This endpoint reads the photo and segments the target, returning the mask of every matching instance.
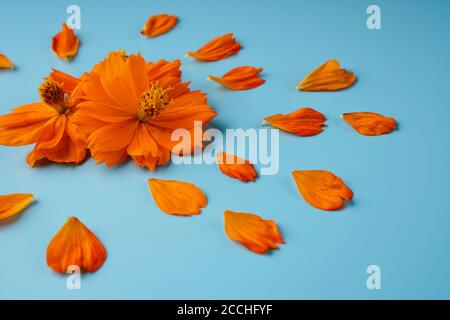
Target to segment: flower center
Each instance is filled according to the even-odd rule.
[[[143,92],[140,97],[139,101],[137,118],[142,122],[146,121],[150,118],[155,118],[163,111],[165,107],[171,100],[167,92],[171,89],[170,87],[165,89],[160,86],[158,82],[152,83],[150,88]]]
[[[66,98],[66,94],[61,84],[51,79],[47,79],[40,85],[38,89],[41,100],[54,108],[61,113],[65,113],[66,109],[66,104],[65,102]]]

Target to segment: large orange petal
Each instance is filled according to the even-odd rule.
[[[337,210],[343,208],[346,201],[350,201],[353,197],[353,193],[340,178],[328,171],[322,170],[300,170],[292,172],[293,177],[300,192],[308,203],[314,207],[324,210]]]
[[[58,121],[58,114],[55,110],[44,103],[39,102],[15,108],[10,114],[0,116],[0,144],[10,146],[16,146],[25,145],[37,142],[46,141],[53,139],[55,135],[55,125]]]
[[[160,113],[158,117],[149,120],[148,123],[155,126],[168,129],[173,129],[184,128],[189,129],[194,127],[194,121],[201,121],[205,125],[213,118],[217,115],[216,111],[212,110],[211,106],[206,104],[206,95],[199,91],[194,91],[180,96],[176,98]]]
[[[14,67],[14,65],[12,61],[6,56],[0,53],[0,69],[13,69]]]
[[[187,52],[188,55],[202,61],[215,61],[223,59],[239,52],[241,47],[239,43],[235,41],[234,35],[230,33],[218,37],[212,40],[195,52]]]
[[[202,208],[207,205],[207,199],[203,191],[193,184],[185,182],[173,180],[164,180],[152,178],[153,179],[149,179],[149,186],[154,199],[159,208],[166,213],[170,214],[188,216],[200,214]]]
[[[103,152],[116,151],[128,147],[133,138],[136,131],[140,122],[132,120],[133,121],[126,121],[114,123],[109,124],[97,130],[90,135],[88,139],[88,147],[92,152],[95,159],[96,152]]]
[[[132,156],[132,158],[137,166],[142,168],[146,168],[153,171],[154,170],[159,166],[161,166],[169,162],[170,158],[170,151],[164,148],[158,147],[156,155],[149,154],[143,155],[136,155]]]
[[[7,219],[19,213],[29,206],[34,199],[32,194],[11,194],[7,195],[0,195],[0,221]]]
[[[242,159],[234,155],[223,152],[218,152],[216,156],[219,168],[221,172],[233,178],[238,179],[244,182],[250,181],[254,181],[257,176],[257,173],[253,165],[247,160]]]
[[[239,242],[247,248],[255,253],[262,254],[267,252],[271,249],[279,249],[278,244],[283,244],[284,242],[283,238],[274,220],[264,220],[259,216],[254,214],[229,211],[225,209],[224,216],[225,230],[228,236],[233,240]]]
[[[174,28],[178,21],[177,16],[165,14],[161,14],[159,15],[151,16],[146,22],[141,32],[142,35],[153,38],[168,32],[169,31]]]
[[[318,134],[322,132],[325,125],[326,117],[321,113],[311,108],[302,108],[286,115],[282,114],[277,114],[264,119],[265,121],[273,126],[285,131],[301,136],[310,136]]]
[[[341,90],[347,88],[351,86],[356,82],[356,78],[354,74],[350,71],[340,68],[340,63],[336,60],[329,60],[307,76],[298,84],[298,89],[304,91],[334,91]]]
[[[79,45],[79,38],[75,36],[74,31],[67,24],[63,23],[62,26],[62,31],[60,32],[52,38],[52,49],[55,54],[59,57],[65,60],[68,60],[72,58],[77,54]]]
[[[181,69],[180,71],[181,63],[179,60],[176,60],[169,62],[165,60],[160,60],[154,63],[150,62],[148,64],[148,80],[151,82],[156,81],[160,81],[163,86],[164,86],[168,79],[172,79],[174,78],[180,82],[181,76]]]
[[[250,66],[242,66],[233,69],[225,74],[221,77],[218,77],[210,75],[208,78],[220,83],[230,90],[247,90],[255,88],[265,83],[265,80],[258,76],[263,70],[263,68],[257,68]]]
[[[70,266],[78,266],[82,271],[93,272],[99,269],[103,264],[106,258],[106,249],[96,235],[87,228],[80,220],[75,217],[70,217],[64,225],[53,238],[48,245],[46,256],[48,266],[56,272],[65,274]]]
[[[387,134],[397,129],[397,121],[393,118],[384,116],[380,114],[371,112],[354,112],[352,113],[345,113],[342,115],[343,119],[362,135],[371,136],[375,136],[380,135]]]

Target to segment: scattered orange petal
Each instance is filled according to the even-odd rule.
[[[308,203],[314,207],[324,210],[337,210],[343,208],[345,201],[350,201],[353,196],[352,190],[346,186],[342,180],[331,172],[323,170],[301,170],[297,171],[293,171],[292,174],[295,181],[300,192]]]
[[[393,118],[384,116],[376,113],[370,112],[355,112],[351,113],[345,113],[342,115],[343,119],[362,135],[371,136],[375,136],[380,135],[387,134],[393,131],[397,128],[397,121]]]
[[[74,31],[67,24],[63,23],[62,26],[62,31],[60,32],[52,38],[52,49],[55,54],[59,57],[65,60],[69,60],[77,54],[79,45],[79,38],[75,36]]]
[[[0,69],[12,69],[14,68],[14,64],[13,63],[9,58],[4,55],[0,53]]]
[[[340,68],[340,63],[336,60],[329,60],[311,73],[301,81],[298,85],[298,89],[304,91],[337,91],[351,86],[355,83],[356,79],[355,75],[350,71],[345,70]]]
[[[223,77],[218,77],[210,75],[208,78],[220,83],[226,87],[231,90],[247,90],[255,88],[265,83],[265,80],[257,76],[263,71],[263,68],[257,68],[250,66],[241,66],[236,68],[235,68],[230,71],[222,76]]]
[[[235,39],[232,33],[230,33],[218,37],[212,40],[195,52],[187,52],[188,55],[202,61],[215,61],[220,60],[237,53],[240,51],[240,45]]]
[[[326,118],[323,114],[311,108],[302,108],[286,115],[282,114],[277,114],[264,119],[268,123],[284,131],[292,133],[301,136],[311,136],[316,135],[322,132],[325,125]]]
[[[219,168],[221,172],[227,175],[232,178],[238,179],[244,182],[250,181],[254,181],[257,176],[257,173],[253,165],[247,160],[242,159],[234,155],[223,152],[218,152],[216,156]]]
[[[56,272],[61,273],[66,273],[69,266],[78,266],[82,271],[93,272],[99,269],[103,264],[106,258],[106,250],[101,242],[94,233],[89,230],[82,222],[75,217],[70,217],[64,225],[53,238],[48,245],[46,256],[48,266]]]
[[[151,192],[157,206],[164,212],[170,214],[188,216],[200,214],[202,208],[207,205],[207,199],[203,191],[193,184],[186,182],[171,180],[164,180],[152,178],[148,181]]]
[[[178,21],[177,16],[165,14],[161,14],[159,15],[151,16],[146,22],[141,32],[142,35],[153,38],[168,32],[169,31],[174,28]]]
[[[229,211],[225,209],[224,216],[225,230],[228,236],[233,240],[239,242],[247,248],[255,253],[262,254],[267,252],[271,249],[279,249],[278,244],[283,244],[284,242],[283,238],[274,220],[264,220],[259,216],[254,214]]]
[[[33,200],[34,199],[32,194],[11,194],[7,195],[0,195],[0,221],[7,219],[19,213],[27,207],[28,207]]]

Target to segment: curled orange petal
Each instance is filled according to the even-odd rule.
[[[152,178],[148,181],[151,192],[157,206],[164,212],[170,214],[188,216],[200,214],[202,208],[207,205],[207,199],[203,191],[193,184],[187,182],[172,180],[164,180]]]
[[[142,35],[153,38],[168,32],[177,24],[178,20],[177,16],[165,14],[161,14],[159,15],[151,16],[146,22],[141,32]]]
[[[14,65],[12,61],[6,56],[0,53],[0,69],[13,69],[14,67]]]
[[[94,233],[89,230],[80,220],[75,217],[70,217],[67,221],[50,242],[47,248],[46,257],[48,266],[56,272],[65,274],[70,266],[78,266],[82,271],[93,272],[99,269],[103,264],[106,258],[106,250],[101,242]]]
[[[221,172],[233,178],[238,179],[244,182],[250,181],[254,181],[257,176],[257,173],[253,165],[247,160],[242,159],[234,155],[223,152],[218,152],[216,156],[218,165]]]
[[[336,60],[329,60],[311,73],[300,82],[297,86],[299,90],[306,91],[337,91],[351,86],[355,83],[356,79],[355,75],[350,71],[345,70],[340,68],[340,63]]]
[[[27,207],[28,207],[33,200],[34,199],[32,194],[11,194],[7,195],[0,195],[0,221],[5,220],[19,213]]]
[[[236,212],[225,210],[224,215],[225,230],[228,236],[233,240],[239,242],[247,248],[255,253],[262,254],[267,252],[271,249],[279,249],[278,244],[283,244],[284,242],[283,238],[274,220],[265,220],[256,214]]]
[[[393,131],[397,128],[397,121],[393,118],[384,116],[376,113],[370,112],[355,112],[351,113],[346,113],[342,114],[343,119],[362,135],[371,136],[375,136],[380,135],[387,134]]]
[[[230,33],[218,37],[212,40],[195,52],[188,52],[187,55],[188,55],[202,61],[215,61],[220,60],[237,53],[240,51],[240,45],[235,39],[232,33]]]
[[[301,136],[310,136],[318,134],[322,132],[325,125],[326,118],[323,114],[311,108],[302,108],[286,115],[282,114],[277,114],[264,119],[267,123],[284,131],[292,133]]]
[[[74,31],[67,24],[63,23],[62,26],[62,31],[60,32],[52,38],[52,49],[55,54],[59,57],[65,60],[68,60],[72,58],[77,54],[79,45],[79,38],[75,36]]]
[[[80,79],[63,72],[56,69],[52,69],[52,71],[50,74],[46,79],[52,79],[57,82],[61,84],[64,89],[65,93],[72,94],[76,86],[80,83]]]
[[[301,170],[292,172],[293,177],[300,192],[309,204],[316,208],[324,210],[337,210],[343,208],[346,201],[350,201],[353,196],[352,190],[345,185],[341,178],[328,171],[322,170]]]
[[[236,68],[235,68],[225,74],[221,77],[218,77],[210,75],[208,78],[213,80],[223,85],[227,88],[231,90],[247,90],[255,88],[265,83],[265,80],[257,76],[263,71],[263,68],[257,68],[250,66],[241,66]]]

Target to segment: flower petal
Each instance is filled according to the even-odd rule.
[[[341,178],[328,171],[322,170],[301,170],[297,171],[293,171],[292,174],[299,191],[310,205],[316,208],[324,210],[337,210],[343,208],[346,201],[350,201],[353,197],[353,193],[351,189],[347,187]]]
[[[215,61],[223,59],[239,52],[241,47],[239,43],[235,39],[232,33],[230,33],[218,37],[212,40],[195,52],[188,52],[187,55],[188,55],[202,61]]]
[[[318,134],[322,132],[325,125],[326,117],[321,113],[311,108],[302,108],[286,115],[281,114],[277,114],[264,119],[267,122],[273,126],[278,128],[284,131],[292,133],[301,136],[310,136]]]
[[[340,68],[340,63],[336,60],[329,60],[307,76],[298,84],[298,89],[304,91],[337,91],[352,86],[356,82],[356,78],[354,74],[350,71],[345,70]]]
[[[168,32],[177,24],[178,20],[177,16],[165,14],[161,14],[159,15],[151,16],[146,22],[141,32],[142,35],[153,38]]]
[[[371,112],[354,112],[352,113],[346,113],[342,114],[343,119],[362,135],[371,136],[375,136],[380,135],[387,134],[397,129],[397,121],[393,118],[384,116],[380,114]]]
[[[247,90],[255,88],[265,83],[264,79],[258,77],[259,73],[263,72],[263,68],[257,68],[250,66],[242,66],[233,69],[221,77],[217,77],[210,75],[208,78],[220,83],[226,87],[231,90]]]
[[[232,178],[241,180],[243,182],[254,181],[257,176],[257,173],[253,165],[247,160],[242,159],[234,155],[223,152],[218,152],[216,156],[219,168],[221,172],[231,177]]]
[[[224,216],[225,230],[228,236],[233,240],[239,242],[247,248],[255,253],[262,254],[267,252],[271,249],[279,249],[278,244],[283,244],[284,242],[283,238],[274,220],[264,220],[259,216],[254,214],[229,211],[225,209]]]
[[[14,69],[14,65],[12,61],[6,56],[0,53],[0,69]]]
[[[202,208],[207,205],[207,199],[203,191],[193,184],[187,182],[172,180],[164,180],[152,178],[153,179],[149,179],[149,186],[154,199],[158,207],[163,211],[168,214],[188,216],[200,214]]]
[[[70,217],[64,225],[53,238],[50,242],[47,248],[46,257],[48,266],[56,272],[61,273],[66,273],[69,266],[78,266],[82,271],[93,272],[99,269],[103,264],[106,258],[106,250],[101,242],[94,233],[89,230],[80,220],[75,217]]]
[[[77,54],[79,45],[79,38],[75,36],[74,31],[67,24],[63,23],[62,26],[62,31],[60,32],[52,38],[52,49],[55,54],[59,57],[65,60],[68,60],[72,58]]]
[[[52,73],[47,77],[56,81],[62,85],[64,89],[64,91],[70,95],[78,84],[79,84],[80,80],[80,79],[77,78],[56,69],[52,69]]]
[[[0,195],[0,221],[7,219],[19,213],[27,207],[34,199],[32,194],[11,194],[7,195]]]

